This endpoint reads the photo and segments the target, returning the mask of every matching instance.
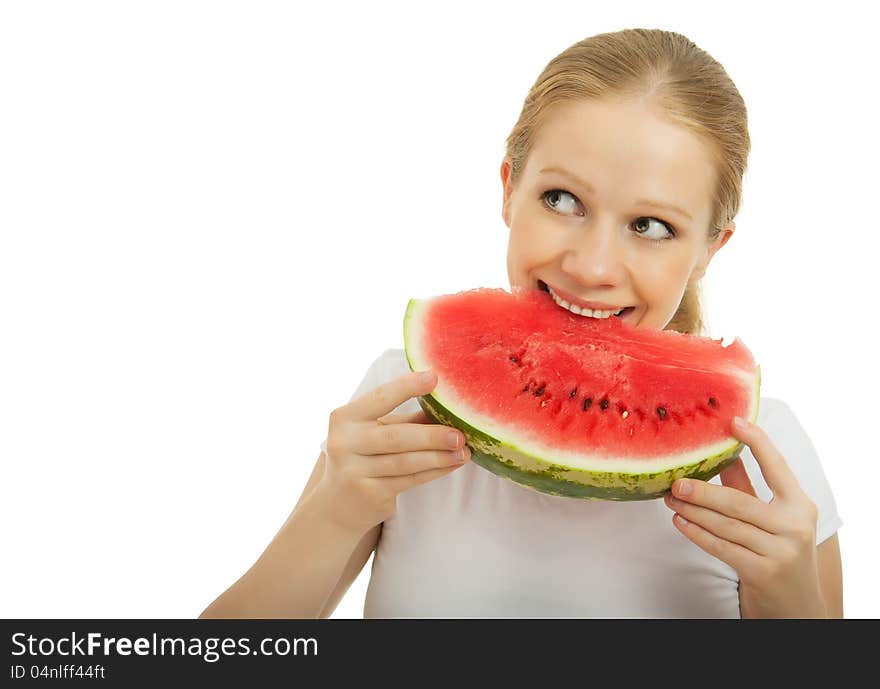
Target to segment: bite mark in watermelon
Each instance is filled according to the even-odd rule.
[[[635,328],[619,319],[586,319],[557,306],[547,293],[535,289],[514,294],[501,289],[481,288],[409,302],[404,319],[404,343],[410,370],[435,369],[439,381],[431,393],[417,399],[430,418],[463,431],[475,464],[533,490],[566,497],[635,500],[661,497],[678,477],[710,479],[738,457],[743,445],[728,433],[734,415],[756,421],[760,402],[760,367],[740,339],[725,347],[719,340],[673,332]]]

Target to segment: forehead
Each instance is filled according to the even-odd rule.
[[[710,151],[697,136],[680,125],[664,120],[640,103],[593,101],[576,101],[556,104],[550,109],[538,131],[526,167],[531,178],[538,177],[538,171],[549,166],[563,168],[593,186],[600,198],[617,198],[623,203],[639,198],[682,206],[695,217],[709,211],[716,173]]]

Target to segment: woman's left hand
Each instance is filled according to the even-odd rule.
[[[818,516],[817,507],[804,492],[784,458],[761,427],[746,421],[746,428],[742,430],[731,424],[732,435],[750,448],[773,495],[769,504],[758,498],[740,458],[720,473],[722,486],[695,479],[679,479],[664,497],[667,506],[674,511],[673,521],[681,533],[703,550],[731,566],[738,574],[741,618],[821,618],[827,615],[820,587],[815,539]]]

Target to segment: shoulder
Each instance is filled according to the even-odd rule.
[[[406,358],[405,350],[401,349],[391,348],[385,350],[375,358],[368,370],[368,375],[375,381],[380,383],[400,376],[410,371]]]
[[[792,406],[781,399],[761,397],[757,425],[763,429],[775,449],[780,453],[795,475],[801,487],[817,505],[820,511],[817,543],[828,537],[842,525],[831,488],[824,471],[816,447]],[[773,495],[764,482],[758,464],[749,448],[745,448],[742,454],[744,463],[757,492],[766,494],[767,499]]]
[[[781,452],[796,474],[813,471],[819,466],[819,460],[811,440],[790,405],[783,400],[777,398],[761,397],[758,416],[756,423],[767,435],[775,447]]]
[[[411,369],[407,360],[405,350],[400,348],[392,348],[384,351],[376,360],[378,384],[393,380],[410,373]],[[409,398],[395,408],[394,412],[405,413],[413,413],[421,410],[415,398]]]
[[[378,373],[388,374],[393,374],[399,371],[402,373],[409,370],[404,349],[389,348],[380,353],[374,360],[369,369]]]
[[[350,398],[350,402],[368,391],[404,374],[409,370],[406,360],[404,349],[386,349],[371,362],[357,387]]]
[[[764,430],[774,443],[784,454],[788,453],[794,456],[808,456],[814,463],[818,464],[817,453],[808,433],[792,406],[781,399],[775,398],[761,397],[758,417],[756,423]],[[793,457],[793,461],[797,462],[797,458]]]
[[[410,368],[406,356],[405,350],[401,348],[392,348],[384,351],[380,357],[389,370],[398,375],[402,375],[410,371]]]
[[[788,449],[798,454],[806,452],[812,455],[817,454],[806,430],[790,405],[783,400],[777,398],[761,397],[758,416],[757,425],[761,427],[781,450]]]
[[[762,396],[760,399],[757,424],[762,426],[767,423],[780,423],[784,424],[791,421],[792,411],[786,402],[781,399]]]

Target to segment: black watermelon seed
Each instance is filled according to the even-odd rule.
[[[522,392],[527,392],[529,390],[529,386],[528,384],[523,388]]]
[[[592,398],[586,397],[583,401],[583,411],[587,411],[591,405],[592,403]]]
[[[656,409],[657,413],[661,420],[666,418],[667,412],[665,408],[661,406]]]
[[[577,394],[577,388],[576,388],[572,390],[569,397],[572,398],[574,398]]]
[[[600,407],[603,411],[607,409],[610,403],[608,399],[609,398],[605,398],[600,402]]]
[[[715,407],[717,407],[717,402],[715,398],[710,396],[709,401],[710,406]]]
[[[533,394],[536,396],[541,396],[544,392],[546,387],[542,384],[539,388],[535,390]]]

